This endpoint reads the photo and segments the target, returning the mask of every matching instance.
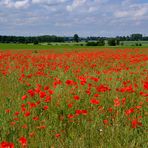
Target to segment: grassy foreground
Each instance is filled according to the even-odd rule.
[[[102,49],[110,48],[113,49],[123,49],[128,48],[133,49],[142,48],[140,49],[147,48],[148,48],[148,44],[147,44],[144,46],[136,47],[138,46],[131,46],[131,44],[126,44],[126,46],[112,46],[114,47],[108,46],[81,46],[77,44],[70,43],[68,44],[60,43],[55,44],[55,43],[52,45],[40,44],[36,45],[30,44],[18,44],[8,43],[10,44],[4,43],[0,43],[0,50],[29,50],[27,49],[32,50],[47,50],[47,49],[55,51],[55,50],[57,51],[61,50],[65,51],[69,51],[75,49]]]
[[[14,51],[12,50],[0,51],[0,111],[0,148],[16,147],[43,148],[99,148],[97,147],[106,148],[118,148],[122,147],[129,148],[141,147],[146,148],[148,145],[147,127],[148,119],[148,49],[134,49],[116,50],[110,49],[98,50],[92,50],[75,51],[60,53],[51,52],[50,50],[40,50],[36,52],[30,50]]]

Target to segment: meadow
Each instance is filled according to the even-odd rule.
[[[52,46],[50,50],[46,50],[50,47],[45,45],[42,51],[37,49],[41,49],[40,45],[28,45],[30,50],[26,50],[26,45],[7,45],[1,44],[0,49],[0,116],[0,148],[12,148],[16,147],[29,148],[102,148],[148,148],[148,93],[148,48],[136,48],[112,47],[108,48],[84,47],[79,48],[75,46],[70,49],[64,46],[60,46],[56,47]],[[16,48],[21,50],[13,50]],[[61,48],[65,48],[64,52]]]
[[[123,43],[122,47],[121,45],[117,46],[108,46],[106,42],[105,46],[86,46],[86,42],[79,42],[77,43],[73,42],[57,43],[59,42],[55,43],[49,43],[51,44],[45,43],[40,43],[36,45],[32,44],[27,44],[11,43],[0,43],[0,50],[27,50],[25,49],[30,50],[52,50],[58,52],[63,52],[63,51],[65,52],[73,50],[78,50],[82,49],[86,50],[87,49],[91,50],[95,49],[96,51],[96,47],[98,49],[102,48],[101,49],[111,48],[112,49],[123,49],[128,48],[132,49],[141,48],[139,49],[144,48],[148,48],[148,41],[123,41]],[[143,45],[141,46],[136,46],[135,47],[136,43],[140,43]]]

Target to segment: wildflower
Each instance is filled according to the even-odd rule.
[[[29,104],[31,109],[36,107],[37,105],[34,103],[28,102],[28,104]]]
[[[106,119],[104,119],[103,122],[105,125],[108,124],[108,120]]]
[[[27,112],[23,115],[26,117],[30,116],[30,112]]]
[[[29,92],[27,93],[29,93],[31,97],[34,97],[35,96],[35,92],[31,89],[27,91]]]
[[[44,106],[43,108],[44,110],[48,110],[48,106]]]
[[[125,105],[126,101],[126,98],[123,98],[122,101],[122,105]]]
[[[39,120],[39,119],[38,115],[37,117],[33,117],[34,122],[35,121]]]
[[[98,92],[104,92],[112,90],[107,86],[101,84],[101,85],[96,88]]]
[[[4,141],[0,143],[0,148],[14,148],[14,144],[10,142],[8,142]]]
[[[58,133],[54,136],[57,138],[58,138],[62,135]]]
[[[148,82],[144,82],[144,89],[148,90]]]
[[[99,94],[94,94],[94,97],[99,97]]]
[[[120,106],[120,102],[119,98],[115,98],[117,99],[114,99],[114,106],[116,107]]]
[[[18,112],[15,112],[14,115],[17,116],[21,113]]]
[[[70,114],[68,114],[68,118],[70,119],[74,118],[74,115]]]
[[[135,107],[138,109],[142,108],[142,106],[140,105]]]
[[[133,120],[132,120],[131,124],[132,128],[137,128],[138,124],[140,126],[142,126],[142,123],[140,122],[136,119],[135,119]]]
[[[73,104],[74,103],[70,103],[69,105],[68,103],[68,108],[72,108]]]
[[[108,108],[108,112],[111,112],[109,113],[113,112],[113,109],[112,108]]]
[[[45,100],[43,101],[47,103],[51,101],[51,96],[46,96]]]
[[[10,113],[11,110],[10,109],[6,109],[5,111],[6,113]]]
[[[49,90],[49,94],[51,95],[55,93],[54,92],[53,90]]]
[[[46,86],[45,85],[44,90],[48,90],[49,88],[50,87]]]
[[[33,132],[29,133],[30,138],[31,137],[34,137],[35,136],[35,132]]]
[[[25,137],[21,137],[20,139],[19,137],[19,141],[24,148],[27,144],[27,139]]]
[[[37,129],[45,129],[47,127],[44,125],[40,125],[42,126],[37,126]]]
[[[80,115],[81,114],[81,110],[76,110],[75,113],[76,115]]]
[[[72,80],[68,80],[67,79],[66,84],[70,86],[74,84],[74,81]]]
[[[82,115],[87,115],[87,110],[81,110]]]
[[[41,91],[40,90],[39,96],[40,94],[40,98],[44,98],[46,95],[46,93]]]
[[[91,93],[90,89],[89,88],[87,91],[86,89],[86,92],[89,96]]]
[[[81,98],[77,95],[75,96],[74,97],[75,100],[79,100]]]
[[[27,124],[24,124],[22,127],[22,128],[27,129],[28,125],[27,127]]]
[[[125,114],[128,116],[132,113],[134,112],[134,108],[131,108],[127,110],[126,109]]]
[[[99,100],[95,99],[91,99],[90,102],[92,104],[98,105],[100,102]]]
[[[22,100],[25,100],[27,97],[27,95],[23,95],[22,98]]]

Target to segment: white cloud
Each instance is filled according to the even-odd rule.
[[[24,8],[29,6],[29,0],[24,0],[22,1],[16,1],[14,4],[15,8]]]
[[[122,10],[118,10],[114,12],[114,16],[117,18],[127,18],[132,20],[136,20],[143,19],[141,18],[146,16],[147,15],[148,17],[148,4],[132,4],[130,5],[125,8],[123,6]]]
[[[27,8],[29,5],[29,0],[21,0],[17,1],[7,0],[3,0],[2,4],[6,7],[9,8],[17,8],[15,9]]]
[[[84,3],[85,5],[86,0],[74,0],[72,4],[73,5],[68,5],[67,8],[68,11],[72,11],[77,8],[83,5]]]
[[[139,1],[141,0],[81,0],[0,0],[0,34],[5,32],[8,34],[19,31],[18,27],[22,28],[20,31],[20,35],[23,28],[25,33],[23,34],[27,34],[27,32],[32,33],[38,34],[38,32],[45,33],[47,32],[55,34],[57,33],[59,34],[67,32],[67,34],[78,32],[80,34],[85,34],[91,35],[99,33],[105,34],[110,35],[115,34],[119,35],[119,32],[126,32],[127,33],[136,30],[136,32],[141,31],[147,33],[148,17],[148,3]],[[13,27],[13,29],[11,30],[5,28],[9,28]],[[32,29],[29,29],[31,25]],[[28,8],[22,10],[23,8]]]
[[[47,2],[47,0],[32,0],[32,3],[37,4]]]
[[[52,5],[56,4],[63,3],[69,0],[32,0],[32,3],[35,4],[50,4],[48,5],[52,4],[50,5],[54,4]]]

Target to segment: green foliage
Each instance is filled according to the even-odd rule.
[[[97,42],[98,46],[104,46],[105,44],[105,40],[103,39],[99,39]]]
[[[96,42],[88,42],[87,41],[86,46],[98,46],[98,43]]]
[[[99,40],[96,42],[86,42],[86,46],[104,46],[105,44],[104,40]]]
[[[108,40],[108,45],[111,46],[116,46],[116,39],[112,38]]]
[[[34,40],[34,45],[37,45],[38,43],[37,39],[35,42]]]
[[[135,43],[135,46],[142,46],[142,44],[140,43]]]
[[[131,34],[130,38],[131,36],[131,40],[136,41],[142,40],[143,36],[142,34]]]
[[[79,42],[79,38],[78,34],[74,34],[73,40],[76,42]]]

